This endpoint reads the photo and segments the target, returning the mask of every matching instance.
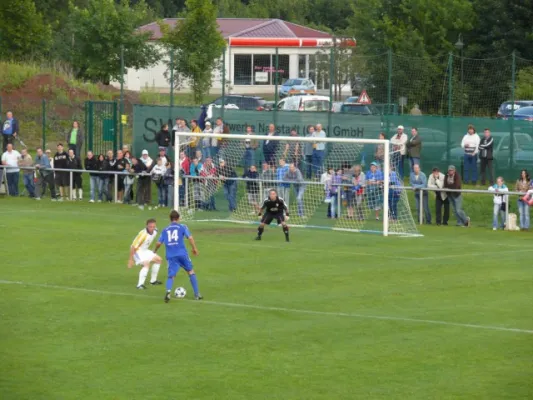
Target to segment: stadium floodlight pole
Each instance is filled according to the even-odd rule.
[[[390,154],[389,141],[384,139],[384,161],[383,165],[384,179],[384,187],[383,210],[383,236],[388,236],[389,232],[389,202],[390,180]]]

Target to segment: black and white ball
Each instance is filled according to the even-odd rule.
[[[179,287],[175,289],[174,294],[176,298],[184,298],[186,296],[186,292],[185,288],[181,287]]]

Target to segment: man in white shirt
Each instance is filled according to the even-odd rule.
[[[436,210],[436,221],[437,225],[448,225],[450,205],[446,192],[436,191],[435,190],[436,200],[435,206]],[[439,169],[435,167],[430,175],[428,180],[427,187],[433,189],[442,189],[444,186],[445,175],[439,171]],[[442,208],[444,205],[444,214],[442,218]]]
[[[18,196],[19,194],[18,188],[20,171],[19,164],[18,164],[21,159],[21,154],[17,151],[13,149],[13,144],[8,142],[7,146],[7,150],[3,154],[1,158],[2,165],[4,165],[7,167],[5,170],[7,178],[8,190],[10,196]]]
[[[477,182],[478,175],[477,168],[477,159],[479,151],[480,139],[479,135],[477,134],[473,125],[468,125],[467,132],[463,138],[460,146],[464,149],[464,160],[463,183],[468,183],[469,179],[474,186]]]
[[[325,149],[326,147],[325,142],[315,142],[313,145],[312,163],[313,167],[313,176],[318,179],[320,177],[324,160],[325,154]],[[312,135],[312,137],[319,138],[326,138],[326,133],[325,133],[321,124],[317,124],[315,130]]]
[[[408,141],[408,137],[404,132],[404,128],[401,124],[397,128],[397,134],[393,136],[390,140],[392,147],[392,151],[395,152],[391,156],[397,163],[397,171],[400,179],[403,180],[404,174],[404,162],[406,155],[406,144]]]

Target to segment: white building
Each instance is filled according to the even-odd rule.
[[[243,94],[250,93],[273,93],[275,89],[276,63],[276,48],[278,52],[278,67],[279,85],[289,78],[311,78],[319,91],[329,91],[329,68],[325,66],[328,62],[327,49],[333,45],[334,38],[328,33],[276,19],[255,19],[221,18],[216,20],[220,31],[227,42],[225,58],[226,92]],[[135,70],[128,69],[125,79],[125,89],[137,91],[146,89],[167,92],[170,88],[167,70],[168,57],[148,69]],[[157,21],[138,28],[142,32],[150,32],[152,45],[164,48],[158,43],[162,35]],[[222,89],[221,71],[215,71],[211,93],[220,93]],[[165,19],[164,22],[173,28],[181,19]],[[355,40],[342,40],[343,45],[355,46]],[[351,89],[348,84],[343,86],[342,91],[349,95]],[[185,86],[179,91],[188,91]],[[342,39],[335,39],[340,43]]]

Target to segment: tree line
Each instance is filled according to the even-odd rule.
[[[136,30],[140,25],[170,17],[185,17],[187,29],[165,30],[164,44],[176,51],[176,71],[179,78],[187,69],[192,70],[197,86],[194,90],[201,94],[207,90],[201,80],[210,78],[194,72],[208,65],[214,66],[224,44],[216,31],[215,18],[220,17],[265,18],[278,18],[329,32],[339,37],[351,37],[357,40],[356,55],[362,58],[356,64],[360,71],[365,71],[368,81],[383,82],[387,80],[387,69],[379,55],[391,51],[395,56],[415,59],[424,67],[404,74],[407,80],[415,76],[428,83],[441,73],[443,61],[451,54],[471,59],[493,59],[509,57],[512,52],[518,60],[533,60],[533,0],[245,0],[3,0],[0,9],[0,59],[21,61],[30,60],[62,61],[70,66],[77,77],[84,80],[107,82],[121,78],[120,55],[124,51],[125,67],[143,68],[157,62],[160,56],[154,48],[146,44],[147,35],[138,35]],[[483,96],[484,87],[494,85],[507,94],[511,76],[496,80],[495,75],[502,77],[501,68],[511,67],[495,62],[493,67],[477,68],[467,84],[478,89],[469,96]],[[524,61],[518,64],[517,77],[528,83],[521,87],[522,95],[528,95],[531,86],[532,65]],[[416,97],[428,91],[427,84],[421,83],[412,89]],[[464,46],[460,55],[455,45],[460,35]],[[397,78],[402,78],[402,71],[398,71]]]

